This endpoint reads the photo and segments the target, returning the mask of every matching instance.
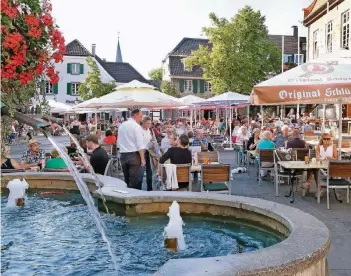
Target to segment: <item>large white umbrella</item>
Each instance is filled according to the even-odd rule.
[[[205,101],[204,100],[204,99],[193,95],[190,95],[183,97],[178,100],[180,101],[185,105],[190,105],[195,104],[201,102]]]
[[[48,104],[50,107],[50,112],[53,113],[65,113],[70,111],[71,110],[71,106],[68,105],[63,103],[58,102],[54,100],[48,100]]]
[[[202,106],[222,106],[226,107],[229,105],[248,104],[250,99],[250,96],[245,95],[234,92],[227,92],[207,99],[201,102],[196,103]]]
[[[131,82],[118,87],[116,91],[101,97],[95,102],[89,103],[84,107],[93,108],[111,108],[130,107],[134,106],[149,107],[173,107],[182,106],[183,104],[176,98],[163,93],[157,90],[153,86],[134,80]]]
[[[304,104],[339,104],[339,148],[341,148],[342,136],[342,104],[351,103],[351,50],[340,50],[311,61],[289,70],[257,85],[253,89],[251,95],[251,100],[253,104],[259,105]]]

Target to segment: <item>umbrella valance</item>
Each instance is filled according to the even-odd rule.
[[[242,105],[249,104],[250,97],[248,96],[233,92],[227,92],[210,98],[201,102],[196,103],[195,105],[200,106],[211,106],[222,107],[220,106],[226,107],[239,104]]]
[[[328,55],[298,66],[259,84],[254,87],[251,96],[251,103],[258,105],[294,104],[328,104],[351,103],[351,50],[343,50],[331,55]]]

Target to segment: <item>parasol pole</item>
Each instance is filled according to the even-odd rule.
[[[325,129],[325,116],[326,108],[326,104],[323,104],[323,114],[322,127],[323,133]]]
[[[341,160],[341,156],[342,140],[342,105],[340,102],[339,107],[339,116],[338,133],[338,159]]]
[[[232,128],[231,124],[232,120],[232,109],[230,105],[229,106],[229,111],[230,121],[229,119],[230,123],[229,128],[230,134],[230,138],[229,136],[230,140],[230,149],[232,149]]]

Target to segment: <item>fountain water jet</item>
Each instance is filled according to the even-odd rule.
[[[16,206],[21,207],[24,205],[24,199],[26,192],[26,190],[30,187],[24,178],[22,181],[19,179],[14,179],[10,181],[9,180],[7,187],[9,190],[9,194],[8,198],[7,207],[12,207]]]
[[[171,206],[170,205],[169,211],[167,215],[169,216],[169,221],[168,225],[164,228],[165,247],[170,249],[174,251],[183,250],[185,250],[186,247],[182,228],[184,224],[182,219],[180,215],[180,208],[179,204],[175,201],[174,200]]]

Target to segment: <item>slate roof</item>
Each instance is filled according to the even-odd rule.
[[[203,73],[203,70],[198,66],[194,66],[192,71],[190,72],[184,70],[184,66],[182,60],[182,58],[177,56],[170,56],[169,58],[169,62],[170,74],[174,76],[181,76],[198,77],[202,77]]]
[[[133,80],[137,80],[145,83],[149,83],[133,66],[128,63],[122,62],[108,62],[104,61],[96,55],[95,58],[98,63],[104,68],[111,77],[115,79],[116,82],[126,83]],[[83,46],[79,40],[75,39],[66,45],[65,55],[70,56],[92,56],[92,54]]]
[[[207,46],[211,47],[211,44],[210,44],[208,39],[194,38],[186,38],[186,37],[182,39],[178,44],[169,54],[170,55],[191,55],[191,52],[198,49],[200,45]]]
[[[297,37],[291,36],[284,36],[284,54],[292,55],[293,54],[297,54],[298,52],[298,41]],[[282,35],[268,35],[269,40],[275,43],[278,48],[282,51]],[[306,43],[306,37],[300,37],[300,43]],[[303,51],[301,51],[301,54],[303,54]]]
[[[133,80],[137,80],[144,83],[148,83],[148,82],[133,66],[128,63],[122,62],[112,62],[104,61],[96,55],[95,58],[98,62],[115,80],[117,82],[127,83]]]
[[[65,55],[70,56],[91,56],[91,53],[81,44],[79,40],[75,39],[66,45],[66,48]]]

